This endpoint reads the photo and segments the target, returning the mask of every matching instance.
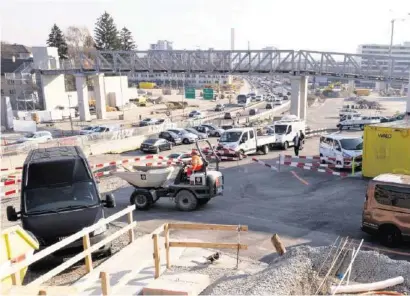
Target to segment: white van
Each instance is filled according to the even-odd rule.
[[[276,139],[274,145],[275,147],[279,147],[286,150],[289,147],[294,146],[293,140],[297,133],[301,130],[305,134],[306,126],[305,121],[301,120],[297,117],[293,115],[283,116],[282,119],[273,123],[273,127],[275,134]]]
[[[363,149],[363,138],[359,136],[353,136],[338,134],[331,134],[320,137],[319,151],[321,157],[331,158],[327,160],[322,160],[322,163],[328,163],[340,165],[348,167],[352,165],[352,158],[355,157],[355,166],[361,166]]]

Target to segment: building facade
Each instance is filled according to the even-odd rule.
[[[153,44],[150,44],[150,50],[173,50],[173,42],[165,40],[158,40],[157,43]]]

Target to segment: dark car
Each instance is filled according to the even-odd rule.
[[[144,119],[139,122],[139,126],[142,127],[147,126],[154,125],[159,121],[156,119],[147,118],[145,119]]]
[[[178,145],[182,144],[182,139],[180,136],[173,132],[169,131],[164,131],[159,134],[159,138],[167,140],[167,141],[172,143],[176,145]]]
[[[284,95],[286,96],[283,96],[283,100],[288,100],[289,99],[288,96]]]
[[[172,148],[172,143],[164,139],[155,138],[151,138],[146,140],[141,144],[140,149],[142,152],[148,153],[146,152],[153,153],[158,153],[165,150],[171,150]]]
[[[273,109],[273,104],[271,103],[267,103],[266,105],[266,109]]]
[[[23,166],[20,201],[20,208],[18,212],[13,206],[7,206],[7,217],[9,221],[16,221],[20,218],[23,229],[32,234],[39,242],[40,250],[56,244],[64,238],[72,235],[98,222],[106,216],[104,208],[115,208],[115,200],[112,194],[108,194],[105,199],[101,198],[95,177],[85,155],[79,146],[62,146],[60,147],[34,149],[29,152]],[[81,238],[55,252],[53,256],[62,256],[76,253],[84,248]],[[90,233],[90,243],[93,245],[104,240],[109,236],[108,225],[105,225]],[[111,255],[111,244],[106,244],[95,252],[106,255]]]
[[[224,115],[224,119],[233,119],[231,112],[226,112]]]
[[[258,113],[258,109],[250,109],[249,111],[249,115],[252,116],[257,114]]]
[[[215,108],[215,111],[224,111],[225,109],[225,105],[223,104],[217,104]]]

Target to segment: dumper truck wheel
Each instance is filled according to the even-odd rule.
[[[153,200],[151,194],[143,192],[135,191],[134,191],[131,196],[130,199],[131,204],[135,204],[136,209],[141,210],[148,210],[151,206],[153,204]]]
[[[177,208],[182,211],[192,211],[196,209],[198,205],[198,200],[193,193],[187,190],[180,190],[176,195],[175,197]]]

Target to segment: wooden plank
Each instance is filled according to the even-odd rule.
[[[66,269],[70,267],[79,261],[84,258],[87,253],[86,251],[82,251],[82,252],[69,259],[60,265],[33,281],[28,284],[27,286],[39,285],[47,281],[56,275],[60,273]],[[130,224],[119,230],[107,237],[103,240],[93,245],[89,248],[88,252],[92,253],[113,240],[124,234],[131,228],[136,227],[137,223],[135,220],[132,225]]]
[[[18,272],[22,269],[37,261],[38,261],[60,249],[83,237],[85,233],[89,233],[123,216],[131,211],[135,211],[135,206],[129,206],[123,210],[104,219],[101,219],[98,223],[84,229],[49,247],[35,254],[30,258],[13,265],[11,268],[5,269],[0,272],[0,278],[3,278],[9,276],[14,273]]]
[[[130,228],[128,232],[129,238],[129,243],[131,243],[135,240],[134,231],[132,227],[131,230]],[[128,215],[128,224],[132,224],[133,220],[133,212],[129,212]]]
[[[92,259],[91,252],[90,254],[89,249],[91,246],[89,234],[88,233],[83,236],[83,247],[86,254],[85,257],[85,264],[87,272],[88,273],[92,271],[93,270]]]
[[[171,242],[169,243],[170,247],[177,247],[198,248],[213,248],[217,249],[221,248],[230,249],[238,249],[238,244],[234,243],[219,243],[199,242]],[[239,244],[239,249],[243,250],[247,250],[248,246],[247,245]]]
[[[154,278],[157,279],[160,275],[160,253],[158,239],[158,234],[154,234],[152,238],[153,238],[153,247],[154,251],[153,256],[154,260],[155,274]]]
[[[111,294],[110,277],[108,273],[106,272],[102,272],[100,273],[101,285],[102,295],[105,296],[107,296]]]
[[[165,244],[166,254],[166,265],[167,269],[169,269],[171,265],[170,260],[170,254],[169,237],[169,225],[167,224],[165,224],[164,227]]]
[[[198,230],[212,230],[233,231],[237,231],[239,226],[241,231],[248,231],[248,226],[246,225],[229,225],[209,224],[205,224],[185,223],[169,223],[168,225],[169,229],[173,229]]]

